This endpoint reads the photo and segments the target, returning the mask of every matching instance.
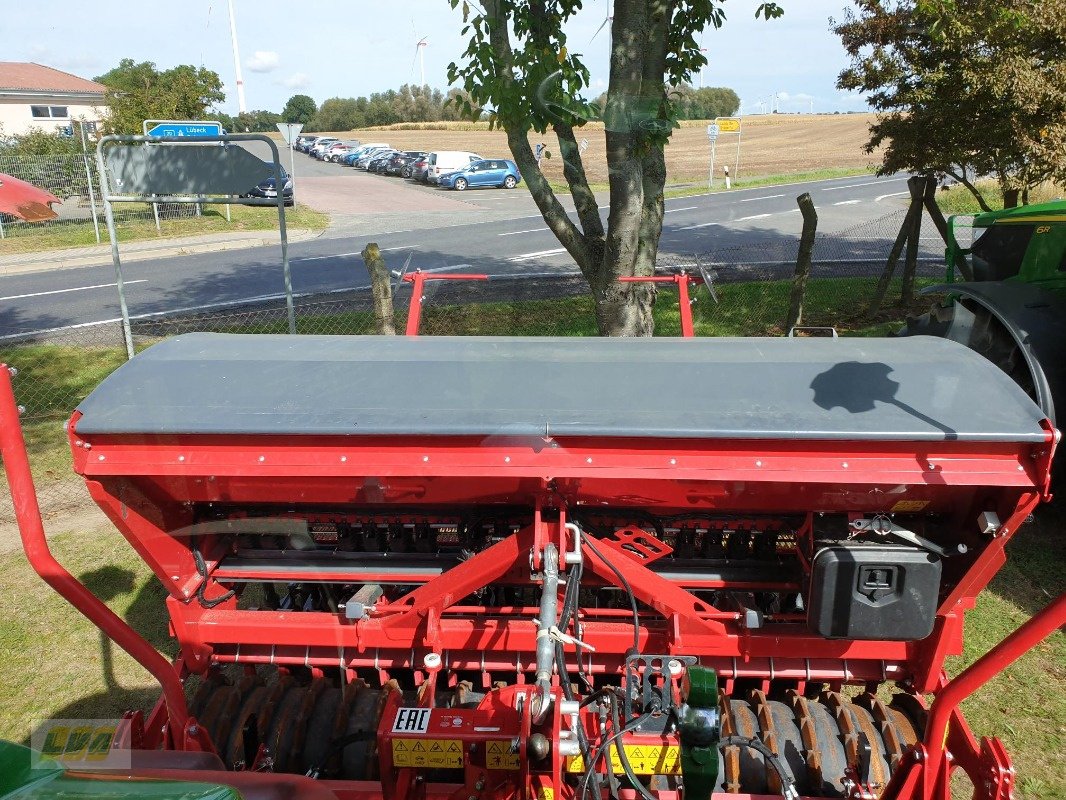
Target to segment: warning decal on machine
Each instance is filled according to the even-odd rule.
[[[634,773],[642,775],[680,774],[680,747],[675,745],[638,745],[628,744],[624,746],[625,753]],[[585,769],[583,757],[578,756],[568,759],[566,769],[570,772],[583,773]],[[611,766],[615,772],[622,772],[623,768],[616,747],[610,747]]]
[[[486,744],[486,767],[491,770],[520,770],[520,759],[518,754],[512,752],[510,740],[488,740]]]
[[[394,739],[392,743],[393,766],[401,767],[462,768],[464,763],[463,749],[460,740],[448,739]]]

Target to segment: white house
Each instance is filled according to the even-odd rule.
[[[49,132],[70,128],[73,121],[83,120],[94,125],[100,122],[106,113],[105,96],[106,86],[50,67],[34,63],[18,62],[0,62],[0,129],[3,135],[21,135],[36,127]]]

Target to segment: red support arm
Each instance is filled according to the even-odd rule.
[[[142,637],[58,563],[48,548],[19,418],[19,413],[11,382],[12,374],[7,365],[0,365],[0,448],[23,546],[29,563],[41,578],[155,677],[161,685],[167,702],[170,732],[176,746],[181,750],[189,717],[182,684],[172,665]]]
[[[931,707],[924,742],[928,757],[925,772],[925,797],[934,797],[944,764],[945,748],[949,722],[961,701],[969,696],[1056,630],[1066,623],[1066,593],[1062,593],[1058,598],[960,674],[939,693]]]

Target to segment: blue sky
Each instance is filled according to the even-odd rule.
[[[320,103],[330,97],[364,95],[420,80],[414,45],[424,35],[429,43],[424,50],[426,83],[445,89],[447,64],[462,55],[461,16],[444,0],[336,3],[318,0],[234,0],[247,107],[278,111],[293,93],[307,93]],[[237,113],[235,79],[226,0],[132,3],[127,0],[51,0],[45,4],[7,3],[0,29],[0,60],[35,61],[89,78],[106,71],[124,57],[153,61],[162,69],[186,62],[216,70],[227,86],[223,111]],[[834,111],[867,110],[863,97],[834,89],[835,77],[846,62],[839,40],[829,32],[829,17],[841,17],[849,0],[781,0],[786,16],[773,22],[753,19],[758,0],[726,0],[727,21],[721,31],[707,30],[702,41],[711,62],[702,75],[706,86],[730,86],[742,97],[744,114],[765,111],[775,93],[780,111]],[[599,94],[607,79],[607,31],[596,33],[607,14],[608,0],[586,0],[585,8],[568,32],[570,51],[582,53],[592,75],[592,94]]]

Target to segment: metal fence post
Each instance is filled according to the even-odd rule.
[[[97,244],[100,244],[101,240],[95,198],[95,194],[88,155],[87,139],[84,124],[79,124],[83,148],[83,161],[85,169],[95,236]]]
[[[132,359],[135,355],[128,309],[124,289],[124,284],[121,266],[117,232],[115,226],[112,205],[109,199],[110,194],[103,157],[102,142],[97,148],[97,162],[99,178],[101,182],[101,193],[111,246],[112,257],[116,275],[116,284],[120,305],[123,333],[128,359]]]

